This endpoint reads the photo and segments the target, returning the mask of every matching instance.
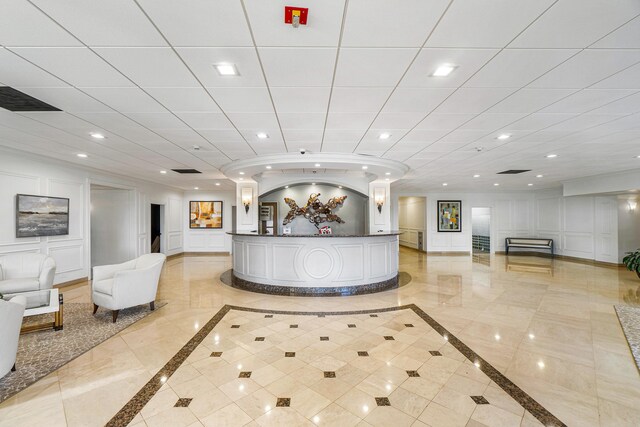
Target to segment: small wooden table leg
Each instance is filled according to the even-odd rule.
[[[54,322],[54,330],[58,331],[63,329],[63,295],[59,293],[59,311],[55,313]]]

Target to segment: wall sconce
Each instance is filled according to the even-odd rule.
[[[374,200],[376,204],[379,213],[381,214],[383,205],[384,205],[386,198],[385,189],[381,187],[379,187],[374,189]]]
[[[245,210],[245,213],[248,214],[250,206],[252,202],[253,196],[252,192],[252,188],[242,188],[242,192],[241,197]]]
[[[635,212],[637,206],[637,202],[634,200],[628,200],[628,211],[631,212]]]

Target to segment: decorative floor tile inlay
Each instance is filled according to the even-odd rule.
[[[375,399],[377,406],[391,406],[391,404],[389,398],[385,397],[375,397]]]
[[[278,398],[277,400],[276,407],[290,407],[291,402],[291,398]]]
[[[480,405],[484,405],[489,404],[489,403],[485,397],[483,396],[470,396],[473,401],[477,404]]]
[[[348,328],[356,328],[356,325],[354,324],[348,324]]]
[[[265,318],[273,318],[273,315],[268,314],[263,317]]]
[[[177,402],[175,403],[174,407],[188,407],[191,402],[194,399],[190,398],[179,398]]]
[[[260,342],[265,341],[265,337],[256,337],[255,340],[256,341]]]
[[[456,422],[462,425],[492,424],[491,419],[499,419],[510,425],[530,425],[534,417],[545,426],[565,427],[561,421],[417,306],[411,304],[380,309],[344,312],[300,312],[258,309],[226,305],[187,342],[108,423],[107,427],[126,427],[146,406],[167,420],[177,420],[185,416],[184,407],[188,406],[190,425],[197,421],[208,426],[216,418],[215,411],[224,410],[220,417],[242,412],[242,423],[256,425],[298,425],[318,423],[334,425],[389,425],[392,417],[398,427],[412,424],[441,425],[446,410],[455,412]],[[483,406],[483,410],[460,410],[464,404],[458,395]],[[391,406],[386,409],[372,410],[374,400],[377,406]],[[495,406],[478,392],[482,390],[494,402]],[[176,401],[165,396],[190,396]],[[278,322],[266,319],[265,315],[278,316]],[[333,333],[331,343],[317,343],[330,340],[324,333]],[[259,340],[270,337],[267,347]],[[288,407],[282,412],[272,408],[277,407]],[[437,404],[429,411],[430,400]],[[177,372],[177,381],[169,380]]]

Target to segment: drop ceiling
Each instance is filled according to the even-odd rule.
[[[233,160],[300,150],[367,154],[405,162],[412,170],[393,187],[404,192],[438,189],[447,181],[447,190],[502,191],[553,187],[570,178],[640,168],[640,76],[640,3],[636,0],[452,0],[297,0],[293,2],[254,0],[192,0],[186,3],[167,0],[43,0],[21,1],[4,1],[0,22],[0,83],[17,89],[64,111],[20,113],[0,110],[0,145],[182,188],[213,188],[215,181],[232,188],[219,169]],[[308,25],[296,29],[282,23],[284,5],[309,7]],[[234,63],[241,76],[222,77],[214,69],[216,63]],[[429,77],[442,62],[458,66],[447,78]],[[172,173],[170,169],[194,168],[204,172],[196,177]],[[495,175],[506,169],[532,169],[518,176]],[[107,137],[98,141],[89,134],[100,131]],[[269,139],[257,139],[257,132],[267,132]],[[391,137],[380,141],[379,134],[389,133]]]

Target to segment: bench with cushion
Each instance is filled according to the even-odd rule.
[[[554,254],[553,239],[531,238],[505,238],[505,251],[508,256],[510,247],[537,249],[543,249],[550,250],[552,258]]]

